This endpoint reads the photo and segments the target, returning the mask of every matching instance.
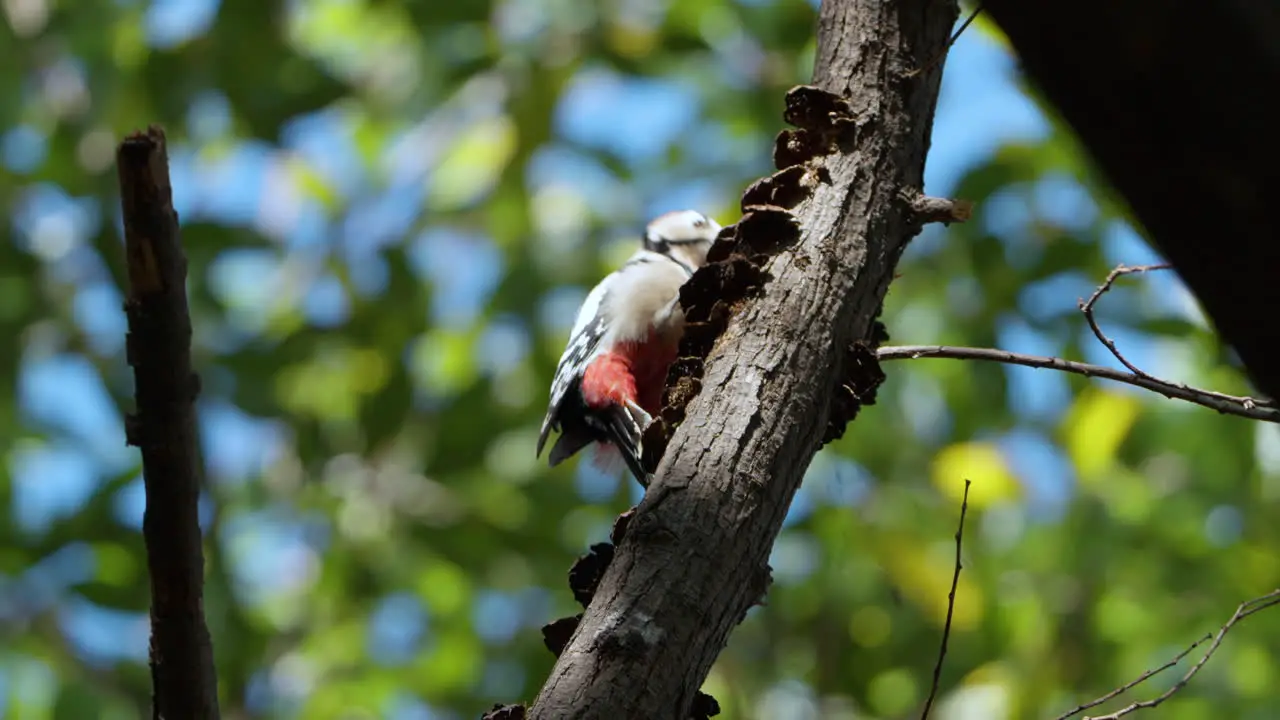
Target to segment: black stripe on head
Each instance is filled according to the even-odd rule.
[[[693,237],[677,238],[668,238],[664,241],[670,245],[687,245],[691,244],[712,242],[715,237],[707,237],[703,235],[698,235]],[[705,218],[701,219],[695,220],[694,227],[701,231],[708,229],[710,227],[706,222]]]
[[[647,225],[644,235],[644,247],[651,251],[666,255],[672,246],[692,245],[712,242],[714,237],[707,237],[707,231],[712,228],[713,222],[703,214],[692,210],[669,212],[656,218]],[[681,228],[672,228],[682,231],[676,236],[664,235],[662,229],[664,222],[674,220],[678,216],[683,216],[687,225]],[[690,236],[684,234],[690,229],[694,231]]]
[[[643,247],[647,250],[664,255],[668,254],[670,250],[671,241],[651,233],[647,232],[644,237]]]

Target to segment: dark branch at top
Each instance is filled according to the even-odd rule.
[[[191,366],[191,326],[186,295],[186,259],[179,242],[178,223],[172,204],[165,137],[158,127],[145,132],[132,134],[123,141],[117,151],[129,286],[125,308],[128,319],[127,356],[135,375],[137,414],[127,419],[127,441],[141,449],[146,499],[143,528],[151,587],[151,663],[154,719],[215,720],[219,714],[211,641],[203,616],[203,555],[197,509],[201,478],[194,404],[200,386]]]
[[[1280,398],[1280,323],[1261,321],[1263,314],[1280,306],[1280,245],[1275,238],[1275,198],[1280,195],[1280,174],[1267,158],[1280,157],[1280,103],[1258,102],[1259,97],[1280,86],[1280,54],[1275,51],[1280,34],[1280,14],[1274,1],[1204,2],[1200,0],[1111,0],[1081,4],[1063,12],[1045,12],[1044,4],[1017,0],[983,0],[984,10],[1007,35],[1028,75],[1078,135],[1094,161],[1119,192],[1162,255],[1172,263],[1264,394]]]

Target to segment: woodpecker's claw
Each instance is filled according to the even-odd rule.
[[[652,422],[652,416],[646,411],[633,401],[629,400],[625,402],[625,406],[639,427],[642,433]]]

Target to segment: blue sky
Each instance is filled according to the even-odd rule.
[[[384,193],[371,194],[343,111],[334,108],[294,120],[283,132],[283,146],[309,160],[353,206],[346,224],[333,228],[279,174],[278,149],[257,141],[238,143],[214,160],[179,145],[170,151],[175,203],[184,222],[204,219],[263,230],[289,248],[309,282],[297,289],[307,317],[318,325],[341,323],[348,308],[340,287],[320,269],[324,252],[340,252],[349,261],[364,292],[377,294],[386,280],[375,252],[407,234],[415,221],[425,169],[415,153],[393,153],[386,160],[392,184]],[[34,335],[23,358],[19,386],[20,407],[28,421],[53,430],[51,441],[18,446],[10,455],[14,483],[13,521],[34,534],[78,508],[99,484],[131,467],[134,450],[125,447],[120,419],[94,367],[82,358],[54,352],[55,341]],[[926,191],[946,196],[963,173],[1010,139],[1038,139],[1048,133],[1047,121],[1015,85],[1012,59],[978,32],[970,30],[956,44],[949,59],[926,174]],[[602,70],[582,75],[563,98],[554,118],[559,134],[580,146],[609,148],[624,158],[643,160],[698,119],[697,97],[677,80],[628,80]],[[54,274],[76,283],[75,316],[99,352],[117,353],[125,335],[120,296],[86,243],[101,222],[120,222],[90,200],[69,197],[57,186],[30,187],[14,222],[17,239],[45,259]],[[64,588],[93,576],[95,556],[86,546],[71,545],[7,582],[0,580],[0,622],[17,620],[54,605],[68,638],[85,658],[95,662],[121,657],[146,659],[146,619],[66,598]],[[433,321],[442,326],[467,326],[482,309],[502,274],[503,254],[488,240],[435,231],[408,240],[413,267],[434,288]],[[237,560],[235,574],[250,597],[272,591],[281,578],[299,580],[289,569],[322,551],[325,522],[286,508],[268,508],[249,516],[230,518],[222,539]],[[270,461],[283,436],[275,423],[250,417],[224,401],[208,400],[201,405],[202,433],[216,483],[249,481]],[[233,344],[260,328],[281,265],[276,252],[246,250],[226,253],[210,273],[213,289],[239,309],[219,341]],[[1070,495],[1071,467],[1041,434],[1019,429],[1001,441],[1022,476],[1034,479],[1030,502],[1050,517]],[[374,658],[393,664],[404,656],[406,637],[429,642],[432,621],[419,602],[393,595],[372,610],[369,646]],[[485,629],[484,641],[497,644],[545,619],[546,591],[486,593],[476,607],[476,627]],[[159,0],[148,9],[146,27],[153,45],[167,46],[201,33],[218,5],[205,0]],[[866,491],[865,472],[852,463],[824,458],[810,470],[837,478],[800,491],[788,522],[807,516],[817,502],[856,503]],[[1056,417],[1069,404],[1065,381],[1048,372],[1010,369],[1015,411],[1028,419]],[[575,153],[551,150],[539,155],[528,173],[531,186],[562,180],[590,185],[603,203],[622,202],[591,164]],[[736,195],[740,188],[715,188],[695,179],[653,187],[642,203],[648,213]],[[1061,312],[1093,288],[1093,278],[1063,278],[1024,293],[1021,310],[1028,315]],[[1090,199],[1071,182],[1049,183],[1037,190],[1037,208],[1068,226],[1096,211]],[[42,134],[23,125],[0,137],[0,162],[16,173],[38,165],[47,149]],[[225,100],[212,92],[191,107],[187,128],[197,141],[224,137],[230,124]],[[1116,226],[1105,242],[1108,260],[1133,264],[1155,260],[1152,251],[1127,227]],[[503,351],[484,354],[518,360],[532,345],[527,329],[498,322],[485,337]],[[1052,346],[1025,323],[1013,318],[998,329],[1001,346],[1044,355]],[[137,477],[116,495],[115,515],[125,526],[139,528],[144,499]],[[812,560],[803,547],[781,542],[773,560],[780,578],[803,573]],[[585,502],[611,496],[619,480],[594,473],[583,465],[575,483]],[[447,718],[407,697],[388,710],[389,718]],[[1136,363],[1149,366],[1155,355],[1143,337],[1115,330]],[[495,661],[486,667],[486,683],[511,684],[519,670]],[[568,288],[551,296],[548,307],[573,307],[584,289]],[[1027,211],[1012,204],[993,221],[1018,225]],[[1176,278],[1151,279],[1158,295],[1171,297]],[[289,683],[262,678],[256,687],[285,693]],[[1114,365],[1099,347],[1087,360]],[[430,135],[403,139],[430,146]]]

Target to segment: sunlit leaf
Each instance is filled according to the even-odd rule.
[[[945,620],[951,583],[954,575],[954,559],[931,552],[929,548],[904,541],[895,543],[886,549],[887,562],[885,569],[906,598],[919,606],[940,627]],[[968,577],[962,574],[958,582],[952,620],[953,629],[961,631],[972,628],[981,620],[984,613],[982,589]]]
[[[999,448],[992,443],[968,442],[950,445],[937,453],[932,462],[932,476],[935,486],[950,497],[958,505],[964,494],[965,479],[972,481],[969,491],[969,502],[976,507],[982,507],[1016,497],[1020,492],[1020,487]]]
[[[435,169],[429,181],[427,203],[437,211],[453,210],[471,204],[492,189],[509,162],[516,148],[517,135],[516,126],[508,116],[500,116],[474,125],[458,136]]]
[[[433,393],[448,395],[458,392],[473,382],[478,374],[472,355],[474,336],[470,333],[461,333],[442,329],[431,333],[414,344],[412,368],[421,386]]]
[[[459,614],[471,599],[471,582],[462,568],[442,558],[438,558],[428,562],[422,569],[417,582],[417,590],[432,613],[447,617]]]
[[[900,715],[916,705],[921,689],[910,672],[904,668],[896,668],[878,674],[871,680],[869,698],[872,705],[878,713],[889,716]]]
[[[1090,387],[1075,401],[1063,425],[1066,448],[1082,482],[1089,483],[1100,481],[1115,460],[1115,456],[1138,416],[1140,408],[1139,402],[1131,396]]]
[[[421,684],[418,688],[428,696],[441,695],[466,688],[478,678],[483,662],[482,648],[474,635],[459,629],[450,629],[439,637],[434,649],[421,665]]]

